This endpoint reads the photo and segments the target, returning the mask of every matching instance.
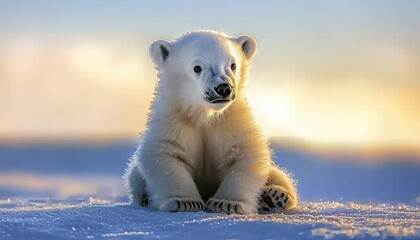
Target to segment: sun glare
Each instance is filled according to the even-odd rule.
[[[284,136],[301,138],[314,143],[323,144],[339,144],[373,146],[382,145],[390,145],[414,147],[418,149],[420,145],[420,140],[414,132],[420,132],[418,110],[415,106],[419,106],[420,99],[414,99],[415,93],[420,93],[418,90],[407,88],[396,91],[393,87],[379,88],[373,84],[364,86],[364,90],[360,91],[357,87],[350,89],[345,86],[339,87],[319,84],[315,85],[308,84],[307,88],[292,84],[278,89],[269,89],[259,92],[254,90],[250,95],[250,102],[255,116],[268,136]],[[334,94],[326,95],[328,91],[334,92]]]

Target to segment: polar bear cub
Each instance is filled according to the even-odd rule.
[[[276,212],[295,207],[298,201],[297,193],[294,182],[287,173],[273,164],[269,145],[255,122],[245,96],[245,86],[251,60],[256,52],[257,44],[252,36],[231,37],[221,33],[210,31],[188,32],[173,42],[158,40],[150,46],[150,55],[158,70],[160,79],[157,85],[146,130],[141,138],[137,151],[132,157],[124,177],[131,200],[135,203],[145,206],[150,205],[159,211],[203,211],[246,214],[260,212]]]

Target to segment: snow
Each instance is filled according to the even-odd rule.
[[[297,239],[351,237],[361,238],[388,237],[403,237],[412,238],[420,235],[420,227],[419,208],[402,204],[396,205],[343,203],[335,202],[303,202],[298,210],[284,214],[250,215],[231,215],[207,213],[164,213],[124,203],[120,203],[91,197],[82,201],[71,199],[67,201],[53,202],[47,200],[33,202],[26,200],[10,199],[0,206],[9,205],[0,209],[0,222],[2,238],[18,239],[31,238],[47,239],[52,238],[113,238],[135,236],[154,239],[158,238],[207,239],[230,238],[238,238],[251,239],[255,238],[276,239]]]
[[[250,215],[230,215],[200,212],[196,213],[165,213],[129,204],[120,179],[127,159],[134,147],[131,143],[115,146],[101,147],[67,146],[63,147],[33,146],[12,149],[0,146],[0,239],[158,239],[304,239],[345,239],[349,238],[362,239],[420,239],[420,209],[419,202],[420,164],[413,162],[396,162],[366,165],[347,161],[339,162],[325,159],[321,156],[288,149],[277,149],[276,154],[277,161],[294,173],[299,182],[299,190],[303,201],[296,210],[282,214]]]

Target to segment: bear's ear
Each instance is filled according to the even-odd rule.
[[[255,55],[257,47],[257,43],[254,37],[247,35],[246,36],[242,36],[235,39],[237,43],[241,46],[241,48],[248,60],[251,60],[254,55]]]
[[[167,59],[169,56],[170,52],[170,48],[171,44],[169,42],[162,40],[157,40],[150,46],[149,53],[154,62],[157,66],[161,66]]]

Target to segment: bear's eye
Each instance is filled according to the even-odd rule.
[[[236,69],[236,65],[237,64],[233,63],[231,65],[231,70],[235,70]]]
[[[203,69],[199,66],[195,66],[193,70],[194,70],[195,73],[200,73],[202,70]]]

